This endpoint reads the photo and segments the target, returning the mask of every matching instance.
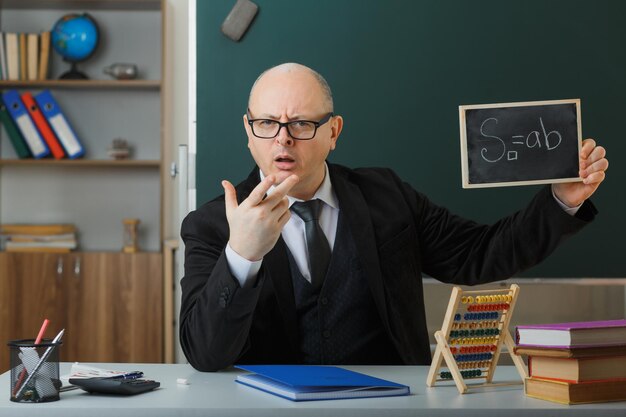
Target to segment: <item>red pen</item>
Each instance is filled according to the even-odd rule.
[[[35,340],[35,345],[37,345],[42,342],[40,341],[42,340],[50,320],[46,319],[45,319]],[[14,388],[13,395],[14,396],[15,396],[21,385],[25,376],[26,376],[26,368],[24,368],[21,372],[18,378],[18,380]]]

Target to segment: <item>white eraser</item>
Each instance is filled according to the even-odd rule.
[[[189,385],[189,383],[187,379],[183,378],[177,378],[176,382],[178,383],[176,384]]]

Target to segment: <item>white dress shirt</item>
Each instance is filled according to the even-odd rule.
[[[328,241],[332,253],[334,245],[338,221],[339,207],[337,198],[332,188],[327,164],[325,167],[325,178],[312,199],[319,199],[324,202],[320,214],[319,223]],[[292,255],[302,275],[310,282],[311,278],[306,246],[305,223],[298,215],[292,214],[282,231],[281,235]],[[262,259],[258,261],[250,261],[242,257],[232,249],[228,242],[225,250],[228,264],[231,272],[243,288],[245,282],[257,276],[262,264]],[[581,205],[571,208],[560,201],[552,191],[552,195],[561,208],[570,215],[575,215]],[[288,196],[289,206],[301,200]],[[268,194],[272,193],[275,187],[274,185],[268,190]],[[259,169],[261,180],[266,176]]]

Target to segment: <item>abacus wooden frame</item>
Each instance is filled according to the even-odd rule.
[[[460,287],[454,286],[441,329],[435,332],[435,337],[437,344],[427,379],[427,386],[432,387],[438,382],[449,380],[438,378],[439,371],[444,361],[451,374],[459,393],[463,394],[467,392],[469,387],[475,388],[489,385],[493,385],[492,381],[503,344],[505,344],[523,382],[528,375],[528,370],[521,357],[514,353],[514,343],[509,331],[509,325],[520,289],[517,284],[512,284],[509,288],[499,289],[463,291]],[[450,336],[454,321],[454,316],[458,312],[462,297],[467,296],[477,297],[478,296],[501,295],[503,294],[512,296],[509,306],[500,316],[498,325],[499,333],[497,337],[496,347],[488,369],[483,375],[467,379],[486,379],[486,383],[467,385],[460,371],[449,344]]]

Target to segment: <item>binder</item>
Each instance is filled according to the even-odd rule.
[[[20,159],[29,158],[31,155],[27,145],[25,141],[7,110],[7,109],[3,102],[0,101],[0,121],[4,127],[7,134],[15,150],[17,155]]]
[[[31,117],[38,129],[42,137],[45,141],[55,159],[61,159],[66,155],[60,143],[39,108],[30,92],[24,92],[21,97],[24,104]]]
[[[404,385],[334,366],[298,365],[234,365],[237,368],[251,372],[251,374],[238,375],[235,380],[239,383],[294,401],[321,400],[374,397],[409,395],[411,387]]]
[[[49,155],[50,151],[37,129],[27,110],[23,103],[17,90],[8,90],[2,94],[2,98],[7,109],[14,121],[28,146],[30,151],[34,158],[41,158]]]
[[[35,100],[38,105],[40,110],[45,117],[64,149],[67,155],[71,159],[78,158],[84,155],[84,148],[75,132],[64,115],[56,101],[49,90],[45,90],[34,96]]]

